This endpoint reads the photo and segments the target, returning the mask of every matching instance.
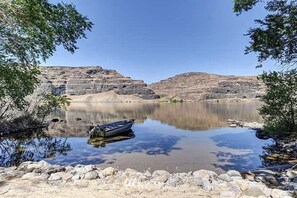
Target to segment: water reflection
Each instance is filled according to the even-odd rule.
[[[157,108],[151,116],[152,118],[180,129],[191,130],[206,130],[212,128],[224,126],[226,123],[225,119],[224,122],[217,113],[212,113],[208,108],[206,103],[189,103],[165,104],[167,103],[160,105],[160,108]]]
[[[50,119],[59,117],[60,121],[59,123],[52,124],[49,129],[49,133],[54,136],[67,137],[78,137],[87,136],[86,132],[90,126],[94,126],[96,124],[115,121],[125,119],[135,119],[136,123],[142,123],[148,118],[160,121],[180,129],[196,131],[199,130],[206,130],[219,127],[226,126],[226,120],[230,118],[240,120],[252,122],[257,122],[262,121],[256,109],[260,106],[260,102],[240,103],[218,103],[203,102],[199,103],[175,103],[177,104],[159,103],[74,103],[69,107],[68,111],[58,111],[50,117]]]
[[[151,103],[147,104],[139,103],[75,103],[66,111],[56,111],[49,119],[57,118],[56,122],[51,124],[46,132],[27,134],[21,137],[0,137],[1,166],[8,166],[14,165],[27,160],[37,160],[44,159],[51,163],[66,165],[87,164],[99,164],[102,168],[112,165],[124,169],[129,167],[141,171],[151,168],[151,170],[166,169],[171,172],[183,172],[200,169],[208,169],[220,172],[230,169],[244,170],[257,168],[264,164],[260,156],[263,152],[262,146],[271,143],[270,140],[260,140],[256,138],[254,133],[245,128],[225,128],[227,118],[233,118],[253,122],[261,119],[257,113],[258,103],[203,103],[163,104]],[[100,123],[133,118],[137,121],[132,128],[133,132],[116,137],[105,139],[90,140],[87,132],[90,126]]]
[[[131,130],[128,131],[120,134],[116,136],[106,137],[105,138],[103,137],[89,138],[88,143],[89,144],[97,148],[100,147],[104,147],[108,144],[113,143],[130,139],[135,138],[135,135],[133,131]]]
[[[67,111],[57,111],[49,117],[49,121],[53,118],[59,118],[61,122],[50,125],[48,131],[52,136],[67,137],[81,137],[89,135],[85,132],[88,131],[89,127],[94,125],[99,124],[132,118],[135,119],[135,123],[141,123],[148,118],[148,116],[152,114],[155,109],[159,107],[158,103],[99,103],[73,103],[68,109]]]
[[[40,130],[38,131],[32,131],[25,133],[17,134],[6,136],[0,136],[0,166],[6,166],[4,167],[18,165],[25,161],[34,161],[47,158],[53,158],[59,155],[63,155],[63,156],[67,155],[67,152],[71,151],[71,147],[67,140],[63,138],[53,138],[44,132]]]

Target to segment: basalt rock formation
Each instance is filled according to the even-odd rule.
[[[139,80],[133,80],[129,77],[125,77],[118,73],[114,70],[107,70],[98,66],[93,67],[41,67],[42,73],[40,77],[42,83],[41,84],[36,94],[39,94],[44,91],[49,91],[53,92],[58,95],[65,94],[76,96],[77,95],[94,94],[108,92],[112,91],[119,95],[130,95],[137,96],[143,99],[155,99],[160,97],[151,90],[147,86],[143,81]]]
[[[219,99],[228,99],[232,98],[241,99],[246,98],[248,99],[261,98],[265,92],[265,87],[263,83],[254,76],[230,76],[218,75],[196,72],[189,73],[181,74],[175,76],[150,85],[148,86],[156,93],[161,96],[170,98],[174,99],[175,98],[186,100],[196,100]]]

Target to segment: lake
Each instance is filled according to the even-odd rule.
[[[271,144],[272,140],[263,140],[256,138],[253,130],[246,128],[229,128],[226,122],[228,118],[250,122],[262,122],[261,118],[257,111],[261,104],[257,102],[218,103],[202,102],[200,103],[74,103],[65,111],[57,111],[52,114],[49,119],[57,118],[59,122],[51,123],[47,131],[20,138],[1,139],[0,151],[1,155],[0,162],[2,166],[9,166],[28,160],[39,160],[43,159],[51,163],[65,165],[88,164],[99,164],[102,168],[112,166],[120,169],[131,168],[141,171],[162,169],[172,172],[184,172],[201,169],[208,169],[221,173],[233,168],[240,171],[259,168],[265,163],[261,156],[264,151],[263,146]],[[94,142],[89,140],[87,132],[90,126],[100,123],[132,118],[136,120],[131,132],[119,136]]]

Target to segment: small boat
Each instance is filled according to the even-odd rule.
[[[134,123],[134,119],[130,119],[132,120],[125,120],[114,122],[98,125],[89,131],[90,137],[90,138],[103,137],[108,137],[117,135],[127,131],[131,129],[131,128]]]

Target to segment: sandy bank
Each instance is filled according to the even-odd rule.
[[[119,95],[115,93],[112,91],[108,92],[106,92],[94,94],[76,95],[67,96],[70,97],[72,99],[71,102],[94,102],[92,103],[99,102],[140,102],[151,101],[155,101],[153,100],[145,100],[135,95]]]

